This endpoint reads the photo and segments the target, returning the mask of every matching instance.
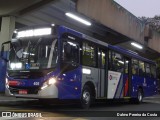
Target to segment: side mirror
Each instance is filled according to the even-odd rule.
[[[8,62],[9,58],[9,51],[11,43],[11,41],[7,41],[7,42],[2,43],[1,52],[1,58],[7,62]],[[7,48],[7,46],[8,46],[8,47]]]

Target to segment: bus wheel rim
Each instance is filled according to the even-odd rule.
[[[142,101],[142,94],[143,93],[139,92],[138,97],[139,101]]]
[[[90,93],[88,91],[84,91],[83,94],[83,100],[85,104],[88,104],[90,101]]]

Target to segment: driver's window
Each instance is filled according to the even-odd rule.
[[[62,58],[63,62],[72,64],[76,64],[79,63],[79,44],[73,41],[67,40],[66,39],[63,43]]]

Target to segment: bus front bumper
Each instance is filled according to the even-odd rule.
[[[11,90],[10,92],[9,88],[6,87],[5,92],[6,96],[20,97],[25,98],[32,98],[43,99],[48,98],[55,99],[53,98],[57,99],[58,97],[58,89],[54,84],[52,85],[51,85],[43,89],[40,89],[37,94],[23,94],[11,93]]]

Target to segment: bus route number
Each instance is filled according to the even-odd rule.
[[[38,86],[39,86],[39,82],[34,82],[33,85]]]

